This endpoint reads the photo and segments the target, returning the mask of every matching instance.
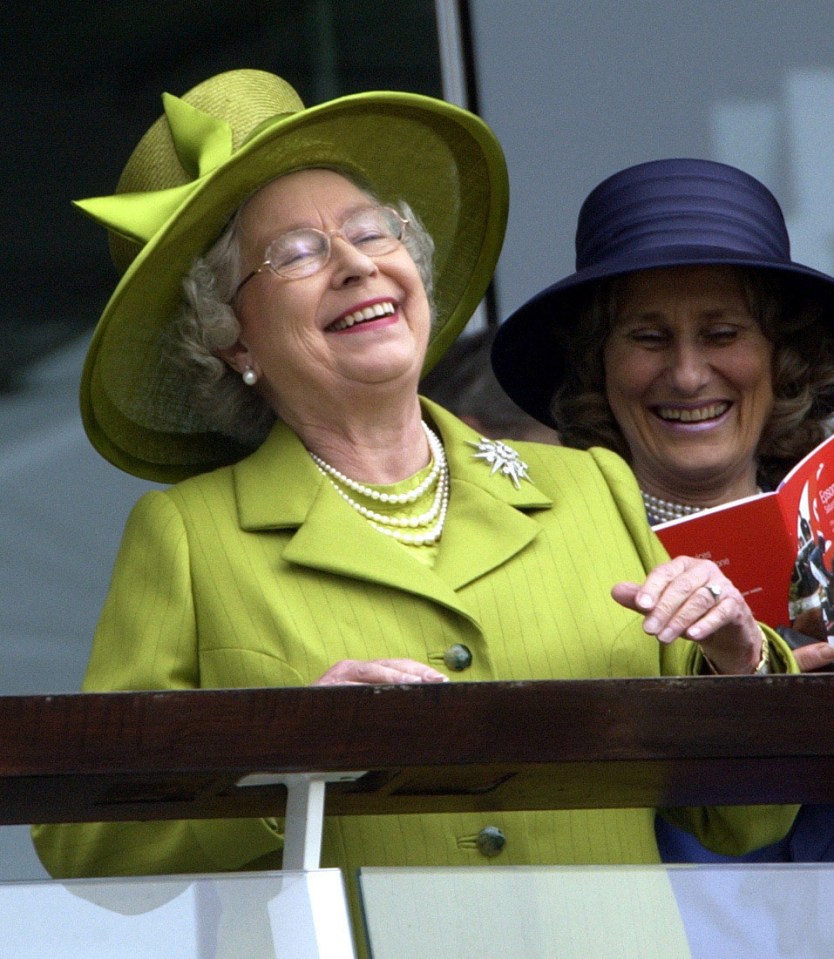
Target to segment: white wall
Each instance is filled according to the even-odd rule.
[[[698,156],[733,163],[764,179],[784,206],[797,256],[822,269],[834,269],[831,238],[834,213],[834,5],[828,0],[796,0],[788,5],[777,0],[644,0],[638,4],[615,0],[471,0],[481,115],[494,127],[507,153],[512,188],[509,230],[498,272],[499,311],[503,318],[537,290],[573,271],[573,241],[577,211],[586,194],[603,178],[626,165],[667,156]]]

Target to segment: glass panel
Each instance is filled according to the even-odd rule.
[[[277,872],[246,876],[198,876],[0,884],[0,922],[3,928],[3,954],[20,959],[42,959],[46,956],[59,956],[63,959],[157,959],[168,956],[190,959],[230,956],[263,957],[267,959],[351,959],[354,955],[341,874],[335,869],[307,873]]]
[[[834,890],[834,868],[822,865],[682,866],[590,866],[410,869],[362,869],[359,881],[374,959],[554,959],[725,959],[760,959],[764,956],[800,956],[804,959],[829,959],[834,948],[834,920],[830,906]]]

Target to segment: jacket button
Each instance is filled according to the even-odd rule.
[[[485,857],[495,857],[501,853],[506,843],[506,838],[502,831],[496,827],[490,826],[481,830],[478,834],[476,841],[477,848]]]
[[[461,671],[470,667],[472,662],[472,654],[468,647],[462,644],[456,643],[447,649],[442,656],[446,667],[453,671]]]

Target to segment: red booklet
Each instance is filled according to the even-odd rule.
[[[810,635],[834,638],[834,449],[834,435],[823,442],[793,468],[775,491],[742,499],[654,527],[670,555],[688,555],[712,559],[742,592],[757,619],[772,626],[790,625]]]

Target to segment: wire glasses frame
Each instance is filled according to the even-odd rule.
[[[234,291],[231,300],[235,299],[249,281],[267,269],[282,278],[295,279],[311,276],[323,269],[329,261],[332,253],[332,237],[339,236],[360,252],[373,258],[393,252],[401,242],[409,221],[392,207],[368,206],[360,209],[350,215],[337,230],[325,231],[310,227],[300,228],[283,233],[269,243],[265,250],[263,262],[243,278]]]

